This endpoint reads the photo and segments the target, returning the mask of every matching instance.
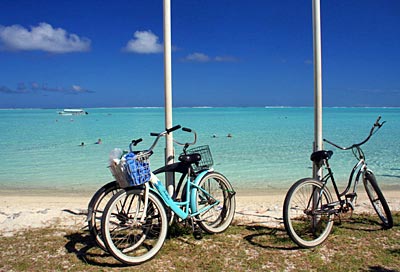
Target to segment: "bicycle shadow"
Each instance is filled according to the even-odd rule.
[[[68,234],[64,236],[68,241],[64,246],[68,253],[73,254],[82,262],[91,265],[103,268],[126,268],[128,265],[121,263],[117,260],[110,254],[102,250],[97,244],[87,229]],[[183,224],[173,224],[170,228],[168,235],[166,240],[178,239],[177,240],[183,243],[194,245],[196,244],[195,240],[187,239],[188,235],[192,235],[192,229],[189,225]],[[202,237],[195,237],[195,239],[202,239]]]
[[[286,250],[296,250],[301,248],[295,245],[287,234],[285,230],[282,225],[274,227],[256,224],[244,223],[234,223],[235,226],[244,227],[246,231],[252,233],[250,234],[244,235],[242,239],[246,240],[249,244],[263,248]],[[190,226],[183,224],[173,224],[173,230],[168,233],[167,240],[172,240],[174,239],[182,243],[190,245],[196,245],[196,240],[201,240],[205,237],[212,237],[214,234],[208,234],[203,232],[198,236],[192,233],[192,230]],[[194,239],[190,238],[193,235]]]
[[[364,270],[366,271],[371,272],[398,272],[398,270],[387,269],[381,266],[370,266],[368,270]]]
[[[373,218],[372,219],[370,215],[356,214],[358,215],[351,215],[343,218],[335,223],[335,225],[341,228],[352,230],[356,230],[368,232],[372,232],[384,230],[384,228],[381,223],[379,217]]]
[[[121,263],[120,263],[109,254],[98,247],[96,243],[91,236],[90,233],[80,232],[76,232],[63,236],[69,241],[65,244],[65,248],[69,254],[70,253],[74,254],[78,259],[87,264],[101,267],[116,268],[123,267],[127,266]]]
[[[286,250],[292,250],[301,249],[296,245],[295,245],[287,234],[282,224],[275,227],[268,226],[264,225],[245,222],[237,223],[232,224],[240,227],[244,227],[246,231],[252,233],[250,234],[244,235],[242,239],[246,240],[249,244],[263,248],[277,249]],[[174,239],[182,243],[190,245],[196,245],[196,240],[201,240],[206,237],[212,237],[214,234],[208,234],[204,232],[200,231],[201,232],[199,236],[193,233],[191,226],[184,224],[178,223],[174,223],[170,228],[167,240],[172,240]],[[191,237],[195,239],[189,238]]]
[[[289,250],[296,250],[301,249],[296,245],[295,245],[287,234],[285,229],[281,227],[271,227],[259,225],[242,225],[249,231],[253,232],[255,234],[250,234],[243,237],[249,244],[266,249]]]
[[[245,227],[246,230],[252,232],[252,234],[248,234],[242,238],[247,241],[251,245],[267,249],[293,250],[300,249],[297,245],[294,244],[288,235],[283,225],[283,218],[275,212],[268,214],[269,210],[263,213],[246,212],[240,211],[242,212],[236,212],[236,216],[237,215],[243,216],[234,223],[238,226]],[[244,221],[240,221],[244,219]]]
[[[109,254],[101,249],[97,244],[89,232],[87,225],[76,232],[70,233],[64,236],[68,241],[64,246],[68,253],[74,254],[79,260],[85,263],[96,266],[113,268],[120,267],[124,267],[124,265],[119,262],[115,259]],[[67,209],[63,209],[62,211],[70,214],[76,216],[82,216],[87,217],[87,210],[78,210],[78,211]]]

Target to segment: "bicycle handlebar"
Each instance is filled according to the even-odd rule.
[[[381,123],[379,122],[381,118],[381,116],[378,116],[378,117],[374,124],[373,125],[367,138],[361,142],[357,144],[354,144],[348,147],[343,147],[336,144],[326,139],[323,139],[323,141],[328,143],[342,150],[347,150],[360,147],[362,145],[366,143],[371,137],[374,134],[381,128],[386,121],[384,121]]]
[[[182,127],[179,125],[177,125],[164,131],[160,133],[152,133],[149,135],[153,136],[157,136],[153,143],[150,147],[149,149],[141,151],[144,153],[149,153],[153,150],[157,143],[160,138]],[[132,147],[137,145],[138,143],[142,141],[141,137],[140,139],[134,140],[133,139],[131,143],[129,146],[131,152],[133,152]]]
[[[182,143],[174,139],[173,141],[177,144],[185,147],[186,148],[191,145],[194,145],[197,141],[197,133],[192,129],[185,127],[183,127],[182,130],[186,132],[189,132],[194,134],[194,138],[193,142],[189,143],[190,142]]]
[[[174,143],[175,143],[182,146],[186,146],[194,145],[197,141],[197,133],[192,129],[186,127],[182,127],[182,128],[182,130],[186,132],[190,132],[194,134],[194,141],[189,143],[190,142],[182,143],[180,142],[174,139],[173,138]],[[164,132],[168,132],[166,134],[167,134],[170,132],[177,130],[177,129],[181,128],[181,126],[179,125],[176,126],[170,129],[168,129]],[[154,136],[158,136],[163,133],[152,133],[149,135]],[[161,136],[165,136],[165,134],[164,135]]]
[[[152,151],[157,144],[159,139],[176,130],[180,129],[182,127],[179,125],[177,125],[164,131],[160,133],[150,133],[150,136],[155,136],[156,138],[152,144],[149,149],[141,151],[144,153],[148,153],[152,152]],[[174,139],[173,140],[176,144],[180,145],[185,146],[185,148],[196,143],[197,139],[197,133],[193,130],[189,128],[183,127],[182,130],[186,132],[190,132],[194,134],[194,141],[190,143],[182,143]],[[136,140],[132,140],[131,144],[129,146],[131,152],[133,152],[132,147],[137,145],[138,143],[142,141],[142,138]]]
[[[150,133],[150,136],[165,136],[165,135],[178,129],[182,127],[179,125],[177,125],[173,127],[165,130],[164,132],[158,133],[153,133],[155,132]]]
[[[134,147],[135,146],[143,140],[142,138],[138,138],[140,139],[132,140],[131,143]]]

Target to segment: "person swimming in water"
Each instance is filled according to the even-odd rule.
[[[99,138],[97,142],[94,144],[101,144],[102,142],[103,141]]]

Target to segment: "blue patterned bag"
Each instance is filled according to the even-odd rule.
[[[125,155],[126,162],[125,166],[127,175],[127,179],[129,182],[131,186],[135,186],[144,184],[145,183],[150,180],[150,172],[149,161],[147,155],[146,157],[134,154],[135,153],[129,153]]]

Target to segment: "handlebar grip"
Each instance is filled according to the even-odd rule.
[[[378,117],[374,125],[376,126],[380,126],[379,122],[381,118],[381,116],[378,116]]]
[[[133,146],[135,146],[142,141],[144,140],[142,138],[138,138],[140,139],[132,140],[131,144],[132,142]]]
[[[173,127],[165,130],[165,132],[159,133],[153,133],[155,132],[150,133],[150,136],[156,136],[156,137],[164,133],[170,134],[169,133],[181,128],[181,126],[179,125],[177,125]]]
[[[192,129],[184,127],[181,129],[186,132],[192,132]]]
[[[169,133],[181,128],[181,125],[177,125],[169,129],[166,129],[167,134],[169,134]]]

